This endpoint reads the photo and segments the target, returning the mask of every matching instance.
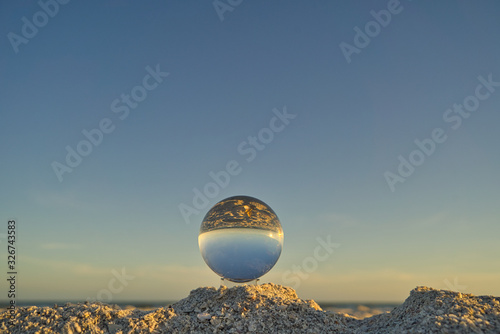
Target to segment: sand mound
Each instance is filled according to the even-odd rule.
[[[17,309],[13,320],[7,312],[0,313],[0,333],[246,333],[250,332],[261,333],[475,333],[500,333],[500,298],[485,296],[480,297],[422,287],[413,290],[406,301],[391,312],[359,320],[344,314],[325,312],[312,300],[306,301],[299,299],[293,289],[275,284],[266,284],[258,286],[243,286],[231,288],[199,288],[192,291],[188,297],[170,306],[149,311],[133,309],[123,310],[116,306],[99,303],[68,304],[63,307],[30,307]]]
[[[357,332],[362,333],[496,333],[500,333],[500,297],[484,296],[475,296],[471,294],[462,294],[458,292],[439,290],[426,287],[418,287],[411,291],[409,296],[404,303],[389,313],[378,315],[362,320],[357,325]]]

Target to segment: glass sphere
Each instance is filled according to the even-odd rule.
[[[205,262],[216,274],[229,281],[240,283],[252,281],[266,274],[276,263],[281,253],[283,245],[283,231],[279,219],[273,210],[265,203],[255,198],[247,196],[235,196],[224,199],[213,206],[205,216],[201,225],[198,241],[201,254]]]

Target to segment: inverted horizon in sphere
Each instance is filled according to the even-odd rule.
[[[283,231],[278,217],[268,205],[258,199],[248,196],[233,196],[219,202],[211,208],[205,217],[201,225],[198,241],[201,254],[207,265],[218,275],[225,279],[235,282],[247,282],[258,278],[267,273],[275,265],[281,253],[283,244]]]
[[[216,229],[229,228],[249,228],[271,230],[282,234],[282,229],[281,224],[276,214],[267,204],[260,200],[253,197],[240,195],[227,198],[219,202],[211,208],[204,218],[200,230],[200,234],[206,232]]]

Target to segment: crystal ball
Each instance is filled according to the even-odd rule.
[[[274,211],[265,202],[249,196],[233,196],[220,201],[211,208],[205,216],[201,224],[198,241],[201,254],[207,265],[218,275],[227,280],[238,283],[249,282],[266,274],[276,263],[281,253],[283,245],[283,232],[280,221]]]

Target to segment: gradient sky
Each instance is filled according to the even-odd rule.
[[[500,83],[500,4],[495,1],[401,1],[388,23],[347,61],[339,45],[343,42],[354,46],[355,27],[362,29],[375,18],[369,13],[398,5],[393,1],[244,1],[219,16],[211,1],[72,1],[59,7],[58,12],[15,52],[8,33],[22,36],[23,18],[44,20],[36,1],[3,1],[0,5],[0,114],[0,233],[5,233],[8,219],[18,220],[18,300],[93,300],[113,283],[112,300],[178,300],[199,286],[217,286],[220,280],[205,264],[198,250],[197,235],[204,214],[218,201],[233,195],[251,195],[269,204],[279,216],[285,233],[284,251],[274,269],[261,280],[297,287],[298,296],[323,301],[402,301],[415,286],[422,285],[473,293],[500,295],[500,210],[499,199],[500,87],[495,88],[456,129],[442,118],[447,110],[475,93],[479,75]],[[68,146],[74,149],[85,138],[81,131],[97,128],[102,119],[109,119],[114,128],[60,183],[52,166],[54,160],[64,165]],[[400,155],[407,159],[417,147],[414,141],[429,138],[436,127],[442,129],[447,138],[392,192],[383,173],[397,173]],[[212,180],[208,173],[222,170],[234,159],[242,170],[186,223],[178,205],[193,205],[194,188],[202,190]],[[249,162],[237,147],[249,148],[248,136],[256,136],[283,109],[296,116]],[[121,96],[142,85],[148,67],[170,73],[123,119]],[[321,251],[319,238],[337,244],[331,254]],[[123,271],[134,278],[118,284],[112,271]],[[6,254],[6,238],[1,234],[1,254]],[[6,258],[2,256],[0,271],[6,272]]]

